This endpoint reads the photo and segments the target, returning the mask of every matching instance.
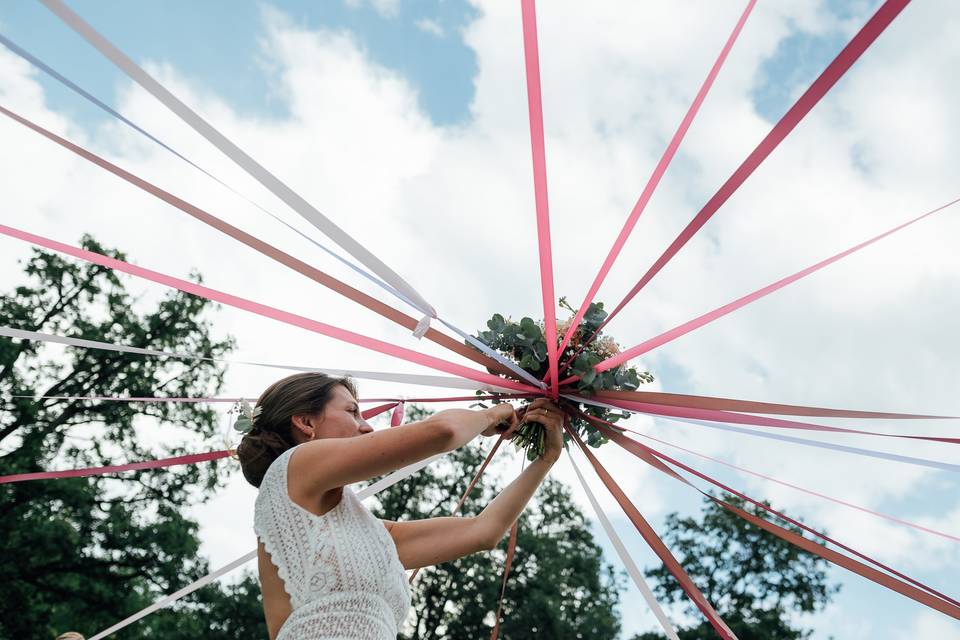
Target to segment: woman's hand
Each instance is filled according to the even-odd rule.
[[[485,410],[490,417],[491,425],[482,432],[482,436],[502,435],[506,439],[512,438],[513,433],[520,423],[518,416],[513,406],[507,402],[503,402]]]
[[[565,415],[556,404],[545,398],[538,398],[527,407],[520,422],[535,422],[543,425],[545,431],[544,450],[542,458],[551,464],[555,463],[559,458],[563,449],[563,424]]]

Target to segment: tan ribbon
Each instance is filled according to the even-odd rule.
[[[371,252],[318,210],[169,91],[60,0],[40,0],[46,7],[120,69],[239,166],[315,227],[383,279],[416,303],[419,308],[429,311],[431,316],[436,316],[435,310],[415,289]]]
[[[825,408],[734,399],[673,393],[640,391],[610,391],[598,391],[596,397],[603,399],[626,400],[677,407],[767,414],[778,414],[799,416],[880,419],[946,419],[954,417],[918,414],[909,414]]]
[[[411,331],[417,329],[419,321],[315,268],[242,230],[125,170],[1,106],[0,113],[8,117],[135,186],[268,257]],[[429,327],[424,335],[428,339],[495,372],[513,378],[518,376],[499,363],[449,336]]]

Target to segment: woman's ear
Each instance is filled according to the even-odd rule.
[[[311,440],[315,438],[315,429],[311,423],[311,419],[310,416],[304,415],[296,415],[291,418],[291,422],[294,428],[305,437]]]

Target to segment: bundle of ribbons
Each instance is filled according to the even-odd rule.
[[[602,374],[748,305],[957,203],[953,200],[780,279],[577,372],[574,358],[560,359],[589,314],[596,295],[666,171],[753,10],[756,0],[749,0],[622,227],[583,300],[561,335],[557,329],[535,5],[534,0],[520,1],[530,131],[546,352],[543,376],[538,376],[444,318],[414,287],[162,85],[60,0],[40,0],[54,15],[338,247],[332,249],[253,202],[263,212],[414,311],[412,316],[343,282],[0,105],[0,113],[65,149],[274,261],[471,362],[480,369],[424,353],[84,249],[22,229],[0,224],[0,234],[133,276],[438,371],[443,375],[406,374],[248,362],[243,365],[316,371],[391,382],[476,391],[479,395],[409,398],[367,398],[366,418],[390,412],[390,427],[402,427],[406,402],[475,402],[478,398],[514,401],[546,396],[566,407],[568,441],[580,451],[636,529],[722,638],[736,638],[617,482],[570,424],[581,421],[655,470],[703,495],[723,508],[799,548],[956,619],[960,619],[959,601],[661,452],[654,442],[921,532],[959,543],[959,537],[820,493],[663,441],[603,418],[608,413],[584,410],[591,407],[629,414],[641,414],[790,443],[957,473],[960,465],[830,442],[810,435],[836,433],[957,445],[960,438],[870,431],[820,424],[809,419],[938,420],[948,416],[823,408],[684,394],[602,389],[588,397],[582,394],[584,377]],[[906,7],[910,0],[886,0],[601,322],[582,343],[589,344],[694,236],[832,88]],[[0,477],[0,484],[122,473],[216,460],[231,455],[224,449],[172,458],[124,463],[105,467],[29,473]],[[76,93],[234,193],[240,193],[0,33],[0,43]],[[0,335],[15,339],[61,343],[77,348],[123,351],[151,357],[194,359],[198,356],[50,334],[14,327],[0,327]],[[570,461],[606,533],[669,638],[678,636],[612,527],[571,455]],[[99,640],[171,603],[253,559],[253,551],[91,637]],[[803,530],[809,537],[797,534],[696,486],[693,477]],[[90,397],[99,401],[150,402],[237,402],[240,398]],[[400,470],[363,491],[365,498],[432,463],[432,458]],[[454,511],[458,511],[499,448],[502,438],[493,446]],[[501,604],[516,546],[516,523],[511,531],[501,590]],[[497,638],[501,616],[499,610],[491,637]],[[790,431],[805,432],[803,439],[789,435]]]

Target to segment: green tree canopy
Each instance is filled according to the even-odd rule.
[[[0,548],[6,561],[0,564],[0,638],[51,638],[65,630],[75,630],[90,635],[206,573],[208,564],[198,554],[197,523],[184,515],[185,507],[205,500],[221,482],[228,461],[98,477],[25,482],[0,486]],[[59,349],[28,341],[0,337],[0,474],[104,465],[191,453],[223,445],[217,439],[217,420],[214,410],[202,404],[99,402],[88,400],[37,400],[36,395],[91,396],[211,396],[221,389],[224,367],[208,360],[183,360],[91,349]],[[172,292],[151,306],[132,297],[116,274],[103,267],[76,263],[44,251],[35,251],[24,265],[25,283],[4,294],[0,306],[0,325],[132,346],[219,358],[233,348],[231,339],[216,340],[211,334],[207,300]],[[126,258],[85,236],[82,247],[121,259]],[[149,632],[148,624],[133,627],[125,637],[136,638]],[[141,437],[147,428],[159,430],[150,438]]]
[[[710,500],[706,500],[701,518],[681,518],[676,512],[667,516],[663,540],[674,553],[694,582],[740,640],[799,640],[809,636],[811,632],[795,626],[790,615],[797,613],[809,613],[822,609],[839,589],[839,585],[829,585],[827,578],[827,562],[756,527]],[[663,566],[645,571],[653,581],[655,593],[662,604],[684,603],[688,614],[701,617],[673,577]],[[718,636],[707,621],[703,621],[695,627],[677,630],[681,640],[713,640]],[[727,502],[763,519],[771,520],[767,512],[734,496],[724,496]],[[657,632],[633,636],[633,640],[654,640],[665,637]],[[801,536],[802,529],[788,523],[778,523]]]

